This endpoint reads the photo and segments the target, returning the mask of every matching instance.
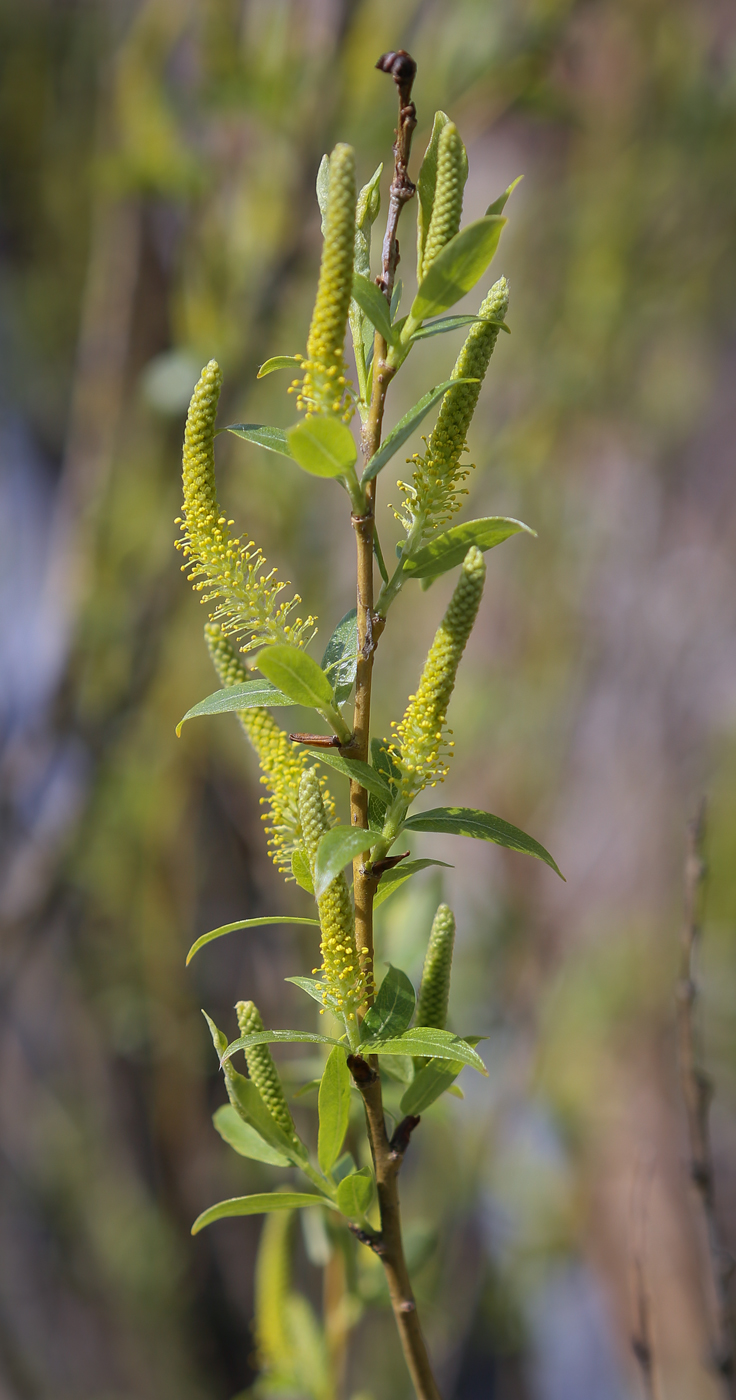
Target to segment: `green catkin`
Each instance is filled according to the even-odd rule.
[[[286,585],[275,578],[275,570],[266,573],[266,560],[261,550],[251,541],[231,537],[230,527],[234,522],[226,518],[218,501],[215,480],[214,453],[215,421],[222,379],[218,364],[211,359],[203,370],[193,394],[188,411],[183,452],[183,515],[176,520],[183,532],[176,544],[188,561],[182,566],[205,604],[219,598],[214,614],[226,633],[247,639],[243,652],[265,643],[285,643],[304,647],[314,634],[314,618],[286,620],[300,601],[298,594],[290,601],[278,602],[278,595]]]
[[[435,427],[426,443],[425,453],[413,455],[414,471],[411,484],[399,482],[405,501],[396,513],[407,531],[413,530],[417,544],[451,519],[461,504],[460,497],[468,493],[461,485],[472,469],[472,464],[460,466],[460,458],[466,447],[467,435],[487,369],[500,332],[499,327],[486,321],[476,323],[471,329],[450,377],[476,379],[477,383],[459,384],[444,396]],[[507,279],[503,276],[493,285],[478,312],[478,316],[503,321],[508,308],[509,290]]]
[[[456,925],[453,913],[446,904],[440,904],[434,918],[425,959],[417,1008],[416,1023],[417,1027],[429,1027],[444,1030],[446,1025],[449,996],[451,969]]]
[[[290,1350],[290,1339],[286,1324],[287,1302],[290,1292],[289,1237],[293,1211],[277,1211],[265,1216],[258,1251],[255,1275],[255,1330],[259,1361],[262,1368],[268,1371],[284,1370]]]
[[[249,1076],[255,1085],[274,1120],[291,1139],[297,1135],[271,1052],[267,1043],[251,1047],[245,1053]],[[264,1027],[260,1012],[252,1001],[238,1001],[235,1008],[240,1031],[243,1036],[262,1032]]]
[[[429,226],[423,252],[421,276],[425,276],[431,265],[444,246],[458,233],[461,221],[464,187],[467,176],[467,159],[464,147],[455,123],[448,122],[442,130],[439,140],[435,194]]]
[[[479,549],[473,545],[465,556],[459,579],[447,610],[433,641],[422,672],[417,693],[410,697],[404,717],[396,729],[397,744],[392,748],[402,773],[401,784],[402,798],[408,802],[422,790],[444,780],[449,770],[447,760],[453,745],[445,721],[459,663],[477,615],[485,579],[485,562]]]
[[[291,390],[297,392],[297,408],[310,416],[316,413],[339,415],[349,422],[353,409],[353,397],[346,376],[344,343],[351,297],[354,253],[356,195],[354,150],[341,142],[331,153],[329,164],[329,187],[323,249],[317,294],[308,338],[306,358],[303,362],[303,380],[292,383]]]
[[[345,875],[341,871],[317,902],[321,929],[321,989],[329,1005],[342,1020],[355,1024],[355,1013],[366,995],[366,983],[362,974],[354,936],[354,921],[352,905]],[[317,776],[314,769],[307,768],[301,778],[299,794],[299,808],[306,851],[312,871],[320,839],[329,825]]]

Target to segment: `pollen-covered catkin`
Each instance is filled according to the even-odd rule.
[[[298,594],[289,602],[277,600],[285,584],[276,580],[274,569],[266,573],[266,561],[261,550],[251,541],[234,538],[218,500],[215,481],[214,452],[215,423],[222,378],[218,364],[212,359],[204,368],[193,393],[187,417],[183,453],[183,516],[177,519],[183,534],[176,543],[187,561],[183,567],[205,603],[219,599],[213,616],[221,622],[224,632],[246,640],[243,652],[267,642],[304,646],[314,634],[314,618],[286,621],[300,600]]]
[[[439,140],[435,194],[429,226],[423,252],[421,276],[425,276],[431,265],[444,246],[458,233],[461,221],[464,187],[467,176],[467,159],[462,141],[454,123],[448,122],[443,128]]]
[[[481,551],[473,545],[465,556],[459,579],[444,617],[437,631],[425,663],[416,695],[411,696],[403,718],[396,731],[397,743],[393,750],[402,773],[401,788],[403,798],[408,802],[423,789],[443,780],[449,770],[447,760],[453,744],[445,725],[447,710],[454,686],[459,663],[477,615],[485,579],[485,563]]]
[[[272,1117],[289,1137],[294,1137],[296,1132],[271,1052],[267,1043],[246,1049],[245,1054],[249,1075],[258,1090]],[[238,1001],[235,1008],[241,1035],[245,1036],[263,1031],[264,1027],[260,1012],[252,1001]]]
[[[411,484],[399,483],[404,496],[403,504],[396,513],[406,529],[416,529],[416,543],[429,536],[440,526],[447,523],[461,504],[460,496],[467,494],[462,485],[473,465],[460,466],[460,458],[465,449],[467,435],[487,369],[500,332],[491,321],[504,321],[508,307],[509,289],[507,279],[503,276],[492,286],[477,315],[485,319],[472,326],[452,371],[451,379],[475,379],[475,383],[459,384],[445,393],[435,426],[427,442],[425,453],[413,456],[414,470]]]
[[[329,187],[323,249],[317,294],[307,344],[307,356],[303,363],[303,380],[292,385],[297,392],[297,407],[309,416],[315,413],[339,415],[349,422],[354,407],[346,375],[344,344],[352,287],[354,251],[356,194],[354,150],[349,146],[340,142],[331,153],[329,164]]]
[[[355,1021],[355,1012],[363,1000],[366,990],[355,942],[353,909],[345,875],[341,871],[317,902],[321,928],[322,988],[325,999],[338,1016],[345,1020]],[[320,839],[329,826],[317,775],[313,768],[307,768],[301,778],[299,794],[299,809],[305,846],[312,871]]]
[[[416,1016],[416,1026],[444,1030],[446,1025],[452,960],[456,925],[453,913],[446,904],[440,904],[434,918],[424,964]]]

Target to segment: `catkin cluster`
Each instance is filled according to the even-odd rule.
[[[262,771],[261,782],[269,791],[269,797],[260,800],[269,808],[263,815],[272,860],[287,880],[292,879],[292,855],[304,845],[299,812],[299,783],[308,759],[307,753],[293,745],[266,709],[252,708],[238,712],[238,718],[258,757]],[[248,681],[248,672],[229,641],[217,624],[206,624],[205,638],[211,658],[223,688]],[[327,789],[322,787],[323,800],[330,820],[334,817],[334,803]]]
[[[417,543],[448,522],[461,505],[460,497],[468,493],[462,486],[473,465],[460,465],[460,459],[465,449],[467,433],[476,407],[480,391],[499,333],[499,327],[486,320],[473,325],[453,369],[451,379],[474,378],[476,383],[459,384],[445,393],[435,426],[426,444],[425,453],[413,455],[414,470],[411,483],[398,483],[405,499],[396,513],[407,531],[414,529]],[[479,317],[503,321],[508,308],[509,292],[507,280],[503,276],[493,286],[479,309]]]
[[[458,582],[445,615],[435,636],[424,666],[416,694],[411,696],[402,720],[396,729],[396,740],[393,751],[401,771],[401,794],[408,803],[423,789],[442,781],[449,770],[447,761],[453,745],[446,727],[446,714],[454,686],[458,666],[477,614],[485,579],[485,562],[479,549],[473,545],[466,554]]]
[[[455,934],[455,918],[450,908],[445,904],[440,904],[434,918],[423,969],[420,991],[417,1004],[416,1023],[417,1027],[430,1027],[444,1030],[446,1025],[449,996],[451,969]]]
[[[438,150],[435,195],[418,277],[424,276],[446,243],[458,233],[462,214],[463,194],[467,171],[467,159],[464,147],[455,123],[447,122],[440,135]]]
[[[322,981],[319,987],[327,1003],[342,1020],[355,1022],[355,1012],[365,998],[366,988],[355,943],[353,911],[345,874],[340,872],[317,902],[321,929]],[[312,871],[320,839],[329,826],[317,774],[309,767],[302,775],[299,792],[299,808],[305,846]]]
[[[218,364],[212,359],[204,368],[193,393],[187,417],[183,454],[183,515],[175,521],[182,528],[182,536],[176,543],[188,561],[183,567],[205,603],[219,599],[214,615],[226,633],[247,639],[241,650],[247,651],[264,643],[287,643],[303,647],[314,634],[314,618],[286,621],[300,600],[298,594],[289,602],[277,600],[285,584],[276,580],[274,569],[267,573],[263,553],[253,542],[232,537],[230,527],[234,522],[226,518],[217,499],[214,464],[214,431],[222,377]]]
[[[347,423],[352,415],[354,401],[346,375],[344,344],[352,287],[355,233],[355,215],[356,199],[354,151],[349,145],[339,143],[330,155],[328,203],[324,229],[324,241],[317,294],[308,338],[306,358],[303,362],[303,378],[290,386],[297,394],[297,408],[307,414],[324,413],[342,416]]]
[[[245,1051],[249,1076],[258,1090],[271,1115],[280,1128],[291,1138],[296,1136],[294,1125],[269,1046],[263,1044],[253,1046]],[[244,1036],[264,1031],[263,1021],[258,1009],[252,1001],[238,1001],[235,1008],[240,1032]]]

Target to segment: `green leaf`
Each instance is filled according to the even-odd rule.
[[[221,1064],[228,1062],[237,1051],[250,1049],[254,1045],[278,1043],[321,1043],[334,1045],[339,1043],[333,1038],[316,1033],[301,1032],[290,1030],[271,1030],[244,1035],[227,1045],[226,1049],[221,1053]],[[252,1082],[247,1079],[246,1083]]]
[[[343,826],[336,826],[327,831],[321,838],[317,850],[314,868],[314,879],[315,895],[318,900],[348,863],[375,844],[380,838],[381,832]]]
[[[444,317],[423,326],[412,334],[412,340],[428,338],[482,322],[496,326],[510,334],[510,328],[505,321],[489,317],[481,317],[468,314],[461,314],[454,316]]]
[[[345,776],[356,781],[368,791],[385,803],[390,802],[392,795],[384,780],[373,767],[359,760],[347,759],[334,749],[327,749],[306,745],[305,747],[317,758]]]
[[[303,470],[316,476],[329,478],[342,477],[352,473],[357,459],[357,449],[350,430],[338,418],[315,415],[288,430],[287,439],[291,454]]]
[[[438,866],[446,868],[454,868],[445,862],[427,858],[404,862],[383,873],[374,900],[374,909],[395,893],[404,882],[420,871],[431,866]]]
[[[291,859],[292,873],[297,884],[309,894],[313,895],[314,891],[308,859],[305,852],[299,847],[293,854]]]
[[[270,1146],[297,1165],[309,1159],[303,1143],[295,1136],[288,1136],[273,1117],[252,1080],[245,1077],[228,1064],[225,1075],[226,1087],[231,1104],[239,1115]]]
[[[448,1090],[463,1067],[460,1062],[438,1062],[434,1060],[418,1071],[401,1099],[400,1110],[402,1114],[420,1115],[443,1093]]]
[[[484,273],[496,250],[506,220],[498,216],[486,216],[470,224],[451,239],[438,254],[420,284],[410,314],[412,322],[419,322],[448,310],[470,290]]]
[[[191,1229],[193,1235],[218,1219],[266,1213],[278,1210],[288,1210],[313,1206],[322,1206],[332,1210],[337,1209],[327,1197],[312,1193],[286,1192],[260,1193],[222,1201],[206,1210],[197,1217]]]
[[[367,464],[361,480],[362,485],[375,477],[402,446],[419,425],[435,403],[452,387],[458,384],[476,382],[474,379],[450,379],[431,389],[409,410],[394,428]]]
[[[316,179],[316,193],[322,221],[321,229],[323,238],[326,230],[326,221],[329,198],[330,156],[326,153],[321,160]]]
[[[523,178],[523,175],[516,178],[498,198],[490,204],[486,211],[486,216],[497,215],[501,215],[509,197],[514,190]]]
[[[340,1155],[348,1125],[350,1111],[351,1079],[344,1048],[336,1046],[329,1054],[321,1080],[318,1103],[319,1120],[318,1141],[318,1158],[320,1167],[324,1174],[329,1173]]]
[[[394,344],[398,339],[395,328],[391,325],[389,305],[385,297],[373,281],[359,274],[353,277],[352,296],[377,331],[384,337],[388,344]]]
[[[299,369],[301,366],[301,357],[284,355],[278,355],[270,358],[260,366],[257,375],[258,380],[277,370],[293,368]]]
[[[357,667],[357,609],[352,608],[339,622],[328,642],[321,661],[321,668],[328,676],[333,686],[338,703],[342,704],[348,697],[354,684]]]
[[[521,522],[512,518],[488,517],[458,525],[439,536],[404,562],[404,573],[417,578],[434,578],[462,563],[469,548],[474,545],[484,552],[520,532],[526,532],[536,537],[536,532]]]
[[[216,691],[189,709],[177,726],[176,733],[180,735],[183,724],[190,718],[236,712],[255,707],[276,707],[293,706],[296,702],[267,681],[257,679]]]
[[[339,1209],[348,1219],[359,1220],[364,1218],[372,1203],[374,1190],[374,1183],[372,1173],[367,1166],[358,1171],[352,1172],[341,1180],[337,1188],[337,1204]]]
[[[186,960],[186,965],[188,965],[196,953],[204,946],[212,941],[232,932],[242,929],[270,925],[295,924],[313,926],[319,926],[319,922],[313,919],[284,916],[270,916],[237,921],[214,930],[199,937],[190,948]]]
[[[356,1170],[356,1165],[353,1157],[350,1152],[345,1152],[338,1160],[335,1164],[332,1170],[332,1177],[337,1185],[347,1176],[352,1172]]]
[[[315,660],[302,650],[294,646],[280,644],[265,648],[258,654],[257,666],[269,680],[295,703],[319,710],[335,708],[336,702],[334,692],[327,677]]]
[[[229,1146],[241,1156],[276,1166],[287,1167],[292,1164],[289,1158],[271,1146],[248,1124],[244,1121],[232,1104],[221,1105],[213,1116],[213,1123],[218,1133]]]
[[[543,861],[564,880],[555,861],[542,845],[519,829],[499,818],[482,810],[458,807],[432,809],[409,817],[403,825],[408,829],[419,831],[441,832],[491,841],[509,849],[531,855]]]
[[[485,1075],[487,1074],[483,1061],[474,1049],[460,1038],[447,1031],[430,1028],[419,1027],[406,1031],[399,1037],[376,1039],[361,1043],[360,1050],[361,1055],[372,1054],[409,1054],[413,1056],[434,1057],[471,1065]]]
[[[276,453],[291,458],[292,454],[288,445],[286,430],[266,425],[246,423],[227,425],[222,431],[227,431]]]
[[[385,1057],[381,1065],[381,1071],[391,1079],[406,1085],[412,1082],[415,1071],[414,1061],[410,1055],[392,1055]]]
[[[324,994],[321,988],[325,985],[317,979],[311,977],[294,976],[283,979],[287,982],[296,985],[321,1005],[325,1006]]]
[[[415,991],[410,980],[403,971],[389,964],[387,972],[382,982],[373,1004],[365,1014],[363,1025],[370,1039],[383,1038],[400,1035],[406,1030],[412,1017],[416,1001]]]

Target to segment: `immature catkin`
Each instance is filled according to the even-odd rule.
[[[297,1135],[271,1052],[268,1044],[260,1044],[244,1051],[250,1077],[275,1121],[290,1138]],[[238,1001],[235,1008],[240,1031],[243,1036],[262,1032],[264,1027],[260,1012],[252,1001]]]
[[[405,499],[397,515],[407,530],[418,523],[421,538],[432,534],[436,528],[446,523],[460,506],[460,497],[468,493],[461,486],[472,468],[472,464],[460,466],[460,458],[465,449],[467,434],[478,400],[480,391],[499,333],[499,327],[486,320],[473,324],[453,369],[451,379],[474,378],[476,383],[459,384],[445,393],[435,426],[427,442],[424,454],[413,455],[414,471],[411,484],[399,483]],[[479,309],[480,317],[503,321],[508,308],[509,290],[506,278],[502,277],[493,286]]]
[[[294,382],[291,388],[298,392],[297,407],[310,415],[316,413],[336,414],[348,421],[352,415],[353,403],[346,375],[344,344],[352,287],[355,229],[356,188],[354,150],[341,142],[331,153],[329,164],[329,187],[323,249],[317,294],[307,344],[307,355],[303,363],[303,380]]]
[[[422,259],[421,276],[425,275],[441,250],[459,231],[462,212],[464,186],[467,175],[467,159],[464,147],[455,123],[449,122],[443,128],[439,140],[436,183],[434,201]]]
[[[286,1321],[286,1306],[290,1291],[289,1235],[293,1211],[276,1211],[265,1216],[259,1244],[255,1274],[255,1331],[260,1365],[265,1370],[284,1370],[290,1351],[290,1339]]]
[[[448,608],[433,641],[423,669],[416,695],[411,696],[404,716],[396,731],[398,747],[393,749],[402,772],[401,789],[404,800],[409,801],[424,788],[442,781],[449,770],[447,760],[453,745],[445,725],[447,710],[454,686],[458,666],[477,614],[485,579],[485,562],[479,549],[473,545],[465,556],[459,579]]]
[[[416,1026],[445,1029],[447,1017],[451,970],[456,925],[453,913],[446,904],[440,904],[434,917],[424,965],[417,1008]]]
[[[289,602],[278,602],[278,595],[286,585],[276,580],[274,569],[267,573],[265,556],[253,542],[231,537],[230,527],[234,522],[226,518],[217,499],[214,463],[214,431],[222,377],[218,364],[212,359],[204,368],[193,393],[187,417],[183,454],[183,515],[175,522],[181,526],[182,536],[176,543],[188,561],[183,567],[204,603],[219,599],[214,615],[222,624],[223,632],[247,639],[243,652],[266,642],[304,646],[314,634],[314,618],[286,620],[300,600],[298,594]]]
[[[356,1009],[364,999],[366,988],[355,943],[353,911],[345,874],[340,872],[317,902],[321,928],[322,990],[329,1005],[343,1020],[353,1020]],[[329,825],[317,776],[313,768],[307,768],[302,776],[299,791],[299,808],[305,847],[312,871],[320,839]]]

